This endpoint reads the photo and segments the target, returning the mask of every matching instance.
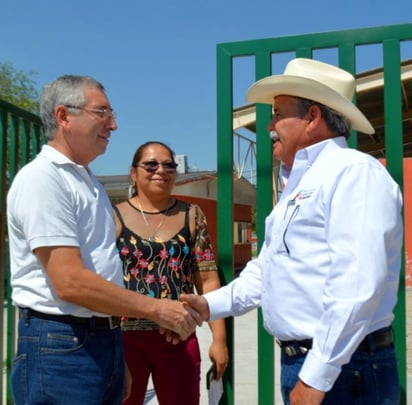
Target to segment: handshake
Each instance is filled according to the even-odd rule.
[[[203,322],[208,320],[210,315],[208,303],[203,296],[192,294],[182,294],[180,297],[180,301],[164,300],[156,300],[159,305],[155,321],[160,325],[160,333],[165,335],[167,341],[175,344],[182,340],[186,340],[195,330],[197,326],[201,326]]]

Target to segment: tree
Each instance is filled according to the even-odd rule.
[[[13,67],[13,65],[9,62],[4,63],[0,63],[0,98],[13,104],[21,108],[29,111],[37,115],[39,111],[39,94],[34,81],[33,77],[36,73],[31,71],[26,73]]]

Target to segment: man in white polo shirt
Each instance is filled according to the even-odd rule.
[[[181,297],[199,310],[205,320],[240,314],[261,305],[266,330],[276,338],[281,347],[281,388],[285,404],[298,405],[399,404],[400,391],[391,325],[397,296],[403,235],[401,211],[402,199],[399,188],[381,163],[369,155],[346,147],[351,128],[369,134],[374,132],[373,126],[352,102],[356,79],[346,71],[325,63],[308,59],[297,58],[288,63],[284,75],[269,76],[253,84],[247,94],[248,101],[273,105],[273,117],[268,127],[273,143],[273,156],[282,163],[283,191],[279,201],[266,220],[264,243],[258,257],[248,263],[237,279],[218,290],[204,295]]]
[[[188,309],[178,301],[158,300],[126,290],[123,286],[121,266],[115,242],[115,231],[111,205],[105,190],[89,170],[88,164],[105,151],[112,131],[117,129],[116,118],[102,85],[91,77],[66,75],[45,86],[42,96],[40,106],[47,142],[37,157],[18,172],[9,191],[7,200],[13,303],[21,309],[17,354],[12,373],[12,389],[16,405],[55,404],[119,405],[130,389],[130,382],[124,383],[125,367],[119,316],[142,317],[155,321],[163,328],[172,330],[185,340],[201,322],[195,311]]]

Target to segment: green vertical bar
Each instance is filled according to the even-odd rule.
[[[257,196],[257,227],[258,247],[260,249],[264,240],[265,228],[265,218],[271,211],[273,202],[272,195],[272,147],[269,135],[267,130],[267,126],[270,120],[272,107],[268,105],[256,105],[256,127],[257,179],[256,186],[258,191]],[[258,311],[258,405],[274,404],[274,384],[275,380],[274,369],[274,345],[273,337],[264,330],[263,325],[263,318],[261,308]],[[271,53],[261,51],[256,53],[256,80],[271,75]]]
[[[21,136],[22,141],[21,144],[21,160],[22,164],[23,164],[27,163],[30,159],[30,140],[31,136],[30,131],[30,122],[26,119],[20,119],[19,126],[20,126]]]
[[[347,71],[355,76],[356,74],[355,50],[355,45],[351,42],[344,42],[339,45],[338,49],[339,67]]]
[[[34,158],[39,152],[41,147],[41,134],[42,136],[41,126],[34,124],[36,123],[31,123],[31,127],[30,146],[30,160]]]
[[[11,294],[10,277],[7,277],[7,351],[7,359],[6,363],[7,375],[7,403],[12,403],[11,380],[11,376],[12,360],[14,356],[14,345],[15,341],[13,308],[11,300]],[[14,114],[8,116],[10,125],[9,130],[9,143],[10,147],[9,152],[9,165],[10,185],[16,174],[19,160],[19,122],[18,117]]]
[[[403,191],[403,144],[402,121],[402,107],[400,53],[400,44],[399,39],[389,39],[383,41],[384,63],[384,111],[385,133],[386,163],[389,172]],[[407,404],[407,398],[406,357],[407,356],[406,341],[406,312],[405,275],[404,250],[401,258],[403,258],[401,270],[397,304],[395,308],[395,316],[394,325],[395,335],[402,338],[396,340],[396,349],[398,360],[398,367],[402,393],[401,404]]]
[[[356,77],[356,71],[355,50],[355,46],[353,42],[344,42],[339,45],[338,53],[339,57],[339,67],[347,71]],[[348,145],[351,147],[356,149],[358,145],[357,132],[352,129],[351,134],[348,140]],[[357,101],[356,96],[356,91],[352,101],[356,104]]]
[[[4,110],[0,110],[0,158],[1,176],[0,183],[1,181],[0,193],[0,197],[2,202],[5,197],[6,185],[6,181],[7,155],[7,114]]]
[[[218,169],[217,188],[217,223],[218,245],[218,256],[219,269],[221,270],[222,284],[228,284],[233,278],[233,121],[232,117],[233,91],[232,85],[233,77],[231,56],[222,45],[217,45],[217,52],[217,164]],[[224,405],[234,405],[233,391],[234,377],[234,348],[233,318],[226,318],[227,337],[229,356],[229,364],[223,379],[224,387],[224,393],[220,403]]]
[[[9,135],[10,151],[9,158],[9,162],[10,184],[17,172],[19,164],[19,144],[20,144],[18,128],[18,118],[14,115],[9,115],[10,119]]]

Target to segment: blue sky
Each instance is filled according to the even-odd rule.
[[[115,1],[77,0],[7,0],[0,7],[0,62],[11,62],[16,69],[36,73],[33,77],[39,89],[58,76],[68,73],[92,75],[104,84],[113,107],[118,113],[118,130],[113,133],[105,155],[98,157],[91,166],[96,175],[127,174],[134,151],[140,144],[149,140],[158,140],[168,143],[177,154],[187,154],[190,168],[213,171],[216,167],[216,45],[222,43],[337,30],[407,23],[411,22],[410,0],[347,0],[336,2],[321,0],[304,1],[234,0],[119,0]],[[252,76],[242,87],[246,89],[254,81]],[[243,105],[245,101],[239,94],[238,102]]]

